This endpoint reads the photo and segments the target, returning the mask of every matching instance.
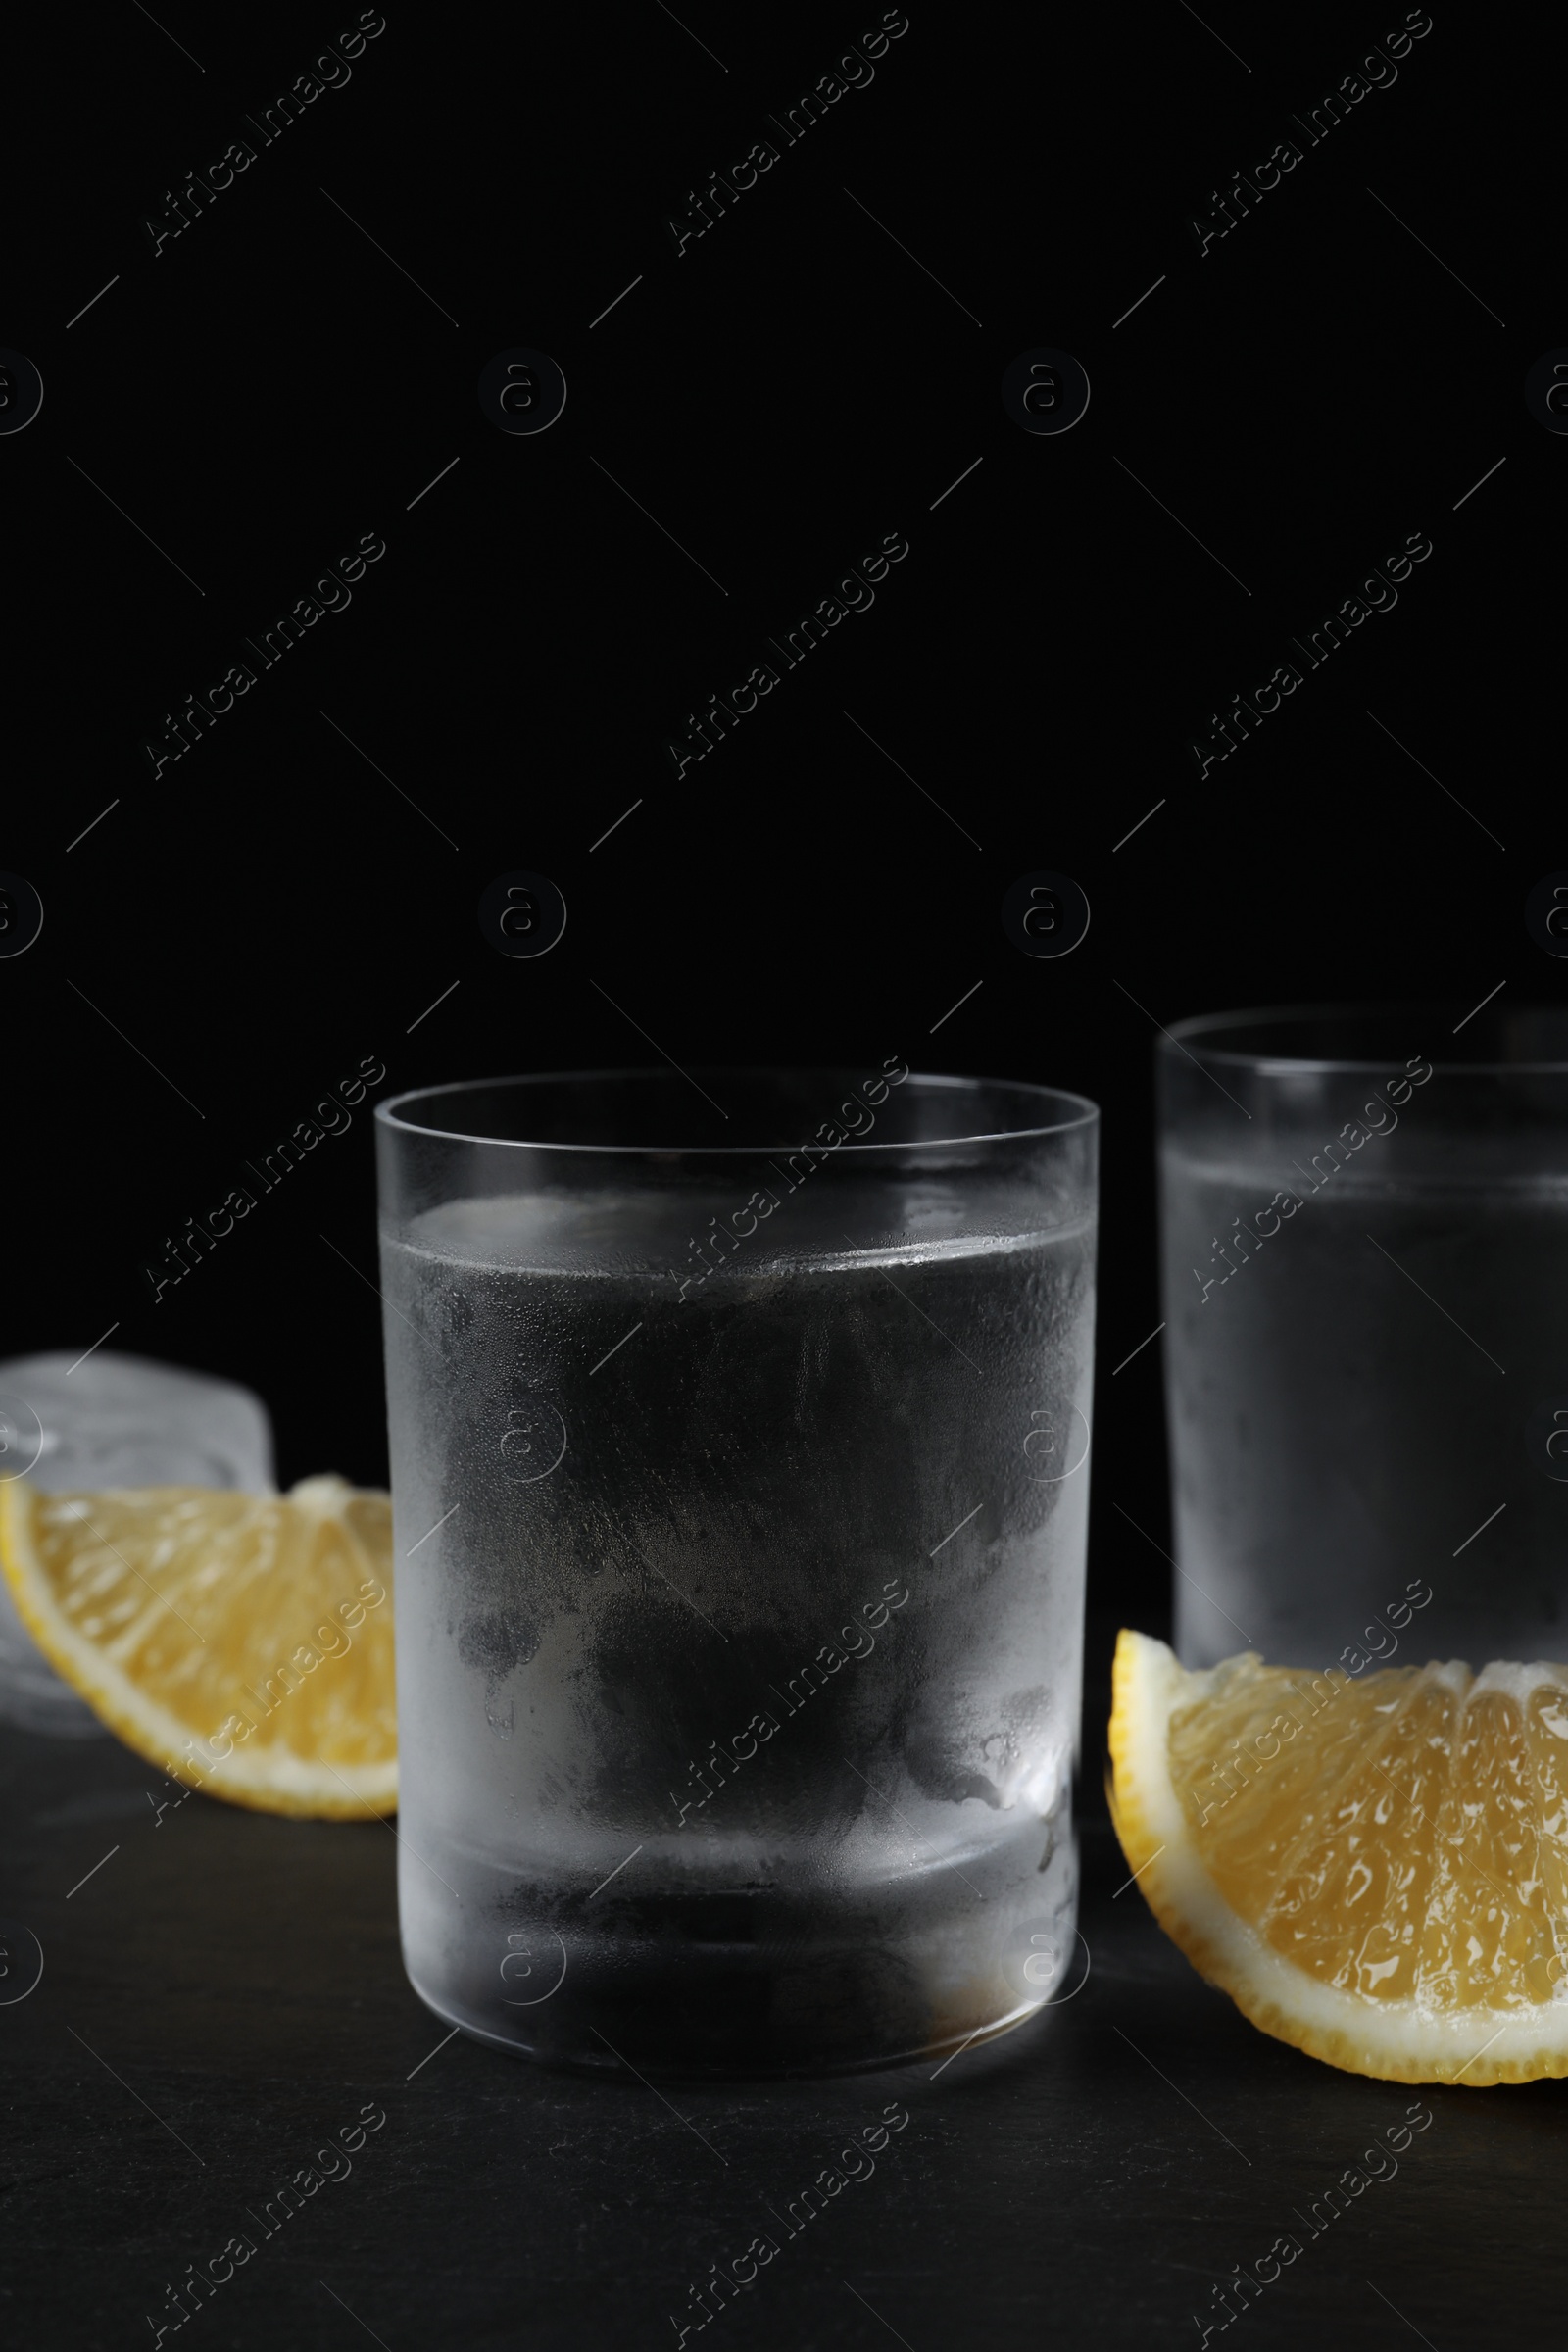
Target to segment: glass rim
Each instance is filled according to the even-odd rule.
[[[374,1120],[392,1134],[505,1149],[652,1158],[737,1160],[801,1150],[807,1141],[800,1136],[745,1145],[595,1143],[496,1136],[422,1124],[402,1113],[419,1101],[514,1087],[613,1085],[630,1080],[670,1082],[670,1074],[650,1065],[536,1072],[425,1085],[408,1090],[375,1105]],[[1070,1106],[1070,1115],[1030,1126],[987,1128],[938,1137],[861,1141],[850,1137],[833,1149],[835,1157],[946,1151],[960,1146],[1021,1142],[1067,1136],[1094,1127],[1102,1117],[1098,1103],[1070,1090],[1024,1081],[952,1075],[910,1069],[900,1083],[974,1096],[991,1089]],[[821,1078],[825,1096],[855,1082],[849,1067],[835,1072],[816,1066],[727,1064],[698,1065],[687,1075],[715,1080],[741,1078],[751,1082]]]
[[[1423,998],[1409,1002],[1386,1000],[1257,1006],[1231,1011],[1189,1016],[1165,1028],[1158,1051],[1187,1052],[1210,1035],[1249,1028],[1317,1021],[1349,1024],[1409,1018],[1413,1029],[1423,1018],[1447,1020],[1459,1005]],[[1265,1077],[1310,1075],[1364,1075],[1387,1070],[1391,1056],[1362,1058],[1342,1054],[1295,1054],[1280,1049],[1204,1047],[1201,1054],[1203,1063],[1213,1062]],[[1470,1076],[1568,1075],[1568,1050],[1560,1056],[1546,1059],[1506,1059],[1494,1055],[1472,1060],[1427,1053],[1434,1073]],[[1568,1006],[1534,1002],[1509,1008],[1528,1017],[1558,1016],[1568,1026]],[[1486,1008],[1480,1004],[1465,1011],[1465,1020]]]

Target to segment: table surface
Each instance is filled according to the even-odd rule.
[[[156,1775],[111,1739],[70,1742],[0,1731],[1,1918],[32,1930],[45,1954],[37,1988],[0,2009],[10,2115],[1,2180],[9,2225],[0,2280],[10,2343],[92,2348],[151,2343],[178,2315],[167,2291],[243,2233],[257,2249],[189,2323],[214,2347],[486,2347],[671,2346],[698,2317],[687,2290],[765,2235],[778,2250],[711,2323],[729,2342],[808,2352],[829,2347],[1192,2343],[1226,2324],[1213,2290],[1292,2237],[1300,2249],[1234,2320],[1255,2346],[1426,2343],[1439,2352],[1497,2341],[1502,2329],[1554,2341],[1562,2086],[1421,2091],[1339,2074],[1263,2036],[1192,1972],[1131,1889],[1098,1791],[1107,1628],[1092,1641],[1082,1821],[1087,1978],[1037,2025],[948,2063],[786,2086],[676,2089],[544,2071],[445,2032],[408,1987],[398,1953],[393,1835],[386,1826],[293,1824],[196,1797],[155,1819]],[[893,2102],[909,2121],[810,2224],[788,2235],[777,2218]],[[278,2189],[364,2115],[385,2119],[285,2223],[263,2215]],[[1353,2167],[1363,2184],[1331,2222],[1323,2193]],[[1419,2128],[1401,2154],[1362,2161],[1400,2130],[1412,2108]]]

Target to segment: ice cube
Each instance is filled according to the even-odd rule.
[[[84,1359],[64,1350],[0,1361],[0,1480],[23,1475],[49,1491],[179,1484],[274,1493],[270,1422],[261,1399],[237,1384],[134,1356],[99,1350]],[[104,1731],[96,1715],[50,1666],[17,1615],[4,1580],[0,1578],[0,1720],[57,1736],[85,1738]]]

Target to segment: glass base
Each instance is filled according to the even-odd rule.
[[[685,1886],[620,1891],[616,1899],[540,1901],[538,1886],[493,1887],[481,1903],[471,1880],[462,1906],[439,1902],[431,1884],[404,1887],[404,1959],[413,1987],[436,2015],[478,2040],[548,2065],[602,2071],[628,2068],[652,2080],[737,2081],[848,2073],[944,2056],[1015,2029],[1055,1998],[1074,1964],[1077,1869],[1074,1841],[1038,1818],[987,1849],[854,1889],[787,1889],[764,1883],[706,1893]]]
[[[1050,1997],[1030,2002],[969,2034],[923,2046],[837,2060],[769,2065],[739,2057],[732,2063],[707,2065],[651,2059],[637,2070],[652,2079],[671,2083],[791,2080],[873,2072],[933,2059],[940,2061],[999,2039],[1037,2019],[1052,2004]],[[594,2051],[572,2052],[564,2046],[538,2046],[485,2029],[450,2012],[410,1975],[412,1987],[435,2018],[468,2037],[512,2057],[569,2072],[602,2075],[625,2072],[624,2061],[596,2042]]]

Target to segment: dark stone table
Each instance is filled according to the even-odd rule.
[[[37,1989],[0,2009],[8,2103],[4,2166],[6,2343],[99,2351],[174,2339],[218,2347],[509,2347],[523,2352],[709,2341],[772,2348],[1198,2344],[1226,2319],[1215,2292],[1240,2265],[1255,2281],[1228,2298],[1249,2345],[1464,2345],[1559,2340],[1562,2086],[1419,2092],[1336,2073],[1259,2034],[1168,1945],[1126,1879],[1099,1790],[1108,1627],[1093,1642],[1083,1812],[1087,1980],[1034,2028],[946,2064],[781,2087],[655,2091],[640,2082],[551,2074],[452,2037],[410,1991],[399,1963],[393,1836],[382,1826],[297,1825],[196,1797],[155,1819],[157,1777],[117,1743],[0,1735],[1,1916],[37,1936],[46,1961]],[[692,2292],[717,2267],[757,2276],[706,2324]],[[174,2299],[193,2265],[222,2279],[182,2327]],[[872,2159],[843,2153],[889,2110],[907,2119]],[[844,2182],[808,2223],[801,2193],[824,2172]],[[1325,2192],[1350,2169],[1359,2183],[1332,2220]],[[9,1981],[20,1983],[26,1946],[14,1937]]]

